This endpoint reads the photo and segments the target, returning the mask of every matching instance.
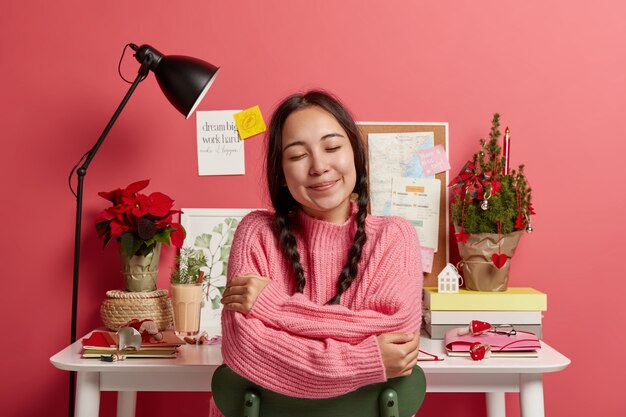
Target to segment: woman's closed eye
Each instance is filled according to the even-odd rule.
[[[302,159],[306,157],[306,153],[301,153],[303,154],[292,155],[287,158],[291,161],[297,161]]]
[[[339,146],[329,147],[331,148],[326,148],[326,151],[329,152],[334,152],[338,151],[341,147],[340,144]]]

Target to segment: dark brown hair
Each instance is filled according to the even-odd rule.
[[[296,278],[297,292],[303,292],[306,282],[291,223],[290,212],[300,207],[285,185],[285,179],[282,167],[282,131],[286,120],[294,111],[315,106],[327,111],[336,119],[346,133],[353,149],[356,174],[356,183],[353,192],[358,195],[357,203],[358,209],[356,218],[357,228],[349,254],[347,263],[341,271],[336,294],[327,304],[338,304],[342,293],[350,286],[357,274],[363,246],[366,242],[365,223],[369,198],[367,183],[366,149],[358,129],[348,110],[332,95],[324,91],[314,90],[303,94],[294,94],[282,101],[274,112],[269,126],[266,159],[266,172],[270,198],[275,211],[274,231],[283,251],[290,261]]]

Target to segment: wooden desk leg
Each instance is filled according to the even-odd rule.
[[[75,417],[98,417],[99,412],[100,394],[100,374],[97,372],[87,372],[79,371],[77,373],[76,396]]]
[[[506,413],[505,400],[505,392],[488,392],[484,394],[486,395],[487,415],[489,417],[505,417]]]
[[[525,374],[520,374],[520,409],[522,417],[545,417],[542,378],[542,374],[533,374],[527,373]]]
[[[117,417],[135,417],[136,403],[136,399],[137,391],[119,391],[117,399]]]

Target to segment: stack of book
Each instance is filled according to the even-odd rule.
[[[472,320],[478,320],[490,323],[494,326],[511,325],[517,330],[534,333],[540,340],[542,337],[542,322],[543,312],[547,310],[547,295],[533,288],[517,287],[509,287],[506,291],[498,292],[485,292],[460,289],[458,293],[439,293],[436,287],[425,287],[423,301],[423,327],[432,339],[443,339],[447,331],[453,328],[467,327]]]
[[[172,331],[162,331],[162,340],[149,342],[142,342],[140,350],[126,349],[121,353],[129,358],[176,358],[177,348],[186,343]],[[99,358],[102,356],[109,356],[117,353],[117,335],[115,332],[101,331],[94,331],[89,338],[82,339],[83,348],[81,357],[86,358]]]

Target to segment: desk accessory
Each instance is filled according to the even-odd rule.
[[[479,360],[489,357],[489,355],[498,356],[503,356],[507,353],[511,356],[526,356],[533,357],[537,356],[537,350],[541,348],[539,340],[535,334],[519,331],[509,331],[501,332],[494,330],[492,326],[487,323],[479,322],[474,326],[471,323],[470,328],[475,327],[475,333],[472,329],[469,333],[467,327],[463,327],[449,330],[446,334],[444,340],[444,345],[447,353],[451,356],[458,356],[462,353],[467,356],[471,356],[473,360]]]
[[[510,262],[523,231],[530,233],[532,228],[529,216],[535,214],[531,201],[531,191],[524,172],[524,165],[520,165],[517,170],[509,170],[510,146],[510,131],[507,127],[505,138],[504,155],[498,142],[500,137],[499,124],[500,115],[496,113],[493,117],[489,140],[480,139],[481,148],[464,166],[458,176],[453,179],[450,184],[454,197],[451,207],[456,239],[458,244],[465,285],[469,290],[488,291],[505,291],[508,285]]]
[[[207,268],[208,265],[206,256],[202,250],[197,250],[190,247],[183,247],[176,259],[176,266],[173,270],[171,276],[172,303],[174,314],[174,328],[177,334],[181,336],[193,336],[198,334],[200,330],[200,324],[203,294],[203,286],[204,271],[200,268]]]
[[[107,135],[138,85],[148,76],[150,71],[154,72],[160,87],[166,97],[175,108],[187,118],[192,114],[212,84],[220,68],[196,58],[181,56],[165,56],[149,45],[138,46],[132,43],[123,48],[129,47],[135,51],[134,56],[141,65],[135,79],[105,128],[93,147],[85,153],[72,170],[69,178],[70,188],[76,199],[76,211],[72,297],[71,336],[71,344],[76,340],[76,330],[78,295],[80,249],[80,240],[82,208],[83,184],[87,169]],[[69,390],[69,415],[74,416],[75,378],[75,373],[70,371]],[[77,176],[77,185],[75,192],[72,186],[71,179],[75,172]]]
[[[155,291],[145,292],[131,292],[119,290],[110,290],[105,293],[107,297],[102,303],[100,307],[100,315],[104,324],[108,329],[116,331],[130,321],[134,319],[142,320],[147,319],[152,319],[160,331],[166,330],[171,324],[173,319],[172,306],[168,295],[168,291],[164,289],[156,289]]]

